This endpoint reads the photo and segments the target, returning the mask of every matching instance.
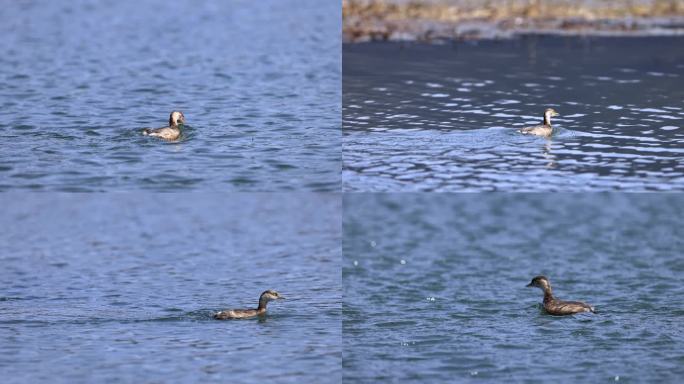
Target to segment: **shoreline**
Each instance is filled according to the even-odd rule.
[[[655,0],[648,6],[626,8],[622,3],[611,4],[592,5],[587,1],[573,3],[571,8],[565,0],[550,0],[542,4],[538,1],[508,0],[492,1],[475,6],[471,0],[435,0],[422,3],[397,0],[344,0],[343,5],[343,43],[379,41],[419,41],[423,42],[495,39],[505,39],[534,34],[570,36],[605,36],[628,37],[661,36],[684,36],[684,5],[671,0]]]

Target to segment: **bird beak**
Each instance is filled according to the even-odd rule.
[[[533,287],[533,285],[534,284],[530,283],[525,286],[527,287]]]

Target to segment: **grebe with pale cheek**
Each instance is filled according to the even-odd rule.
[[[595,308],[583,302],[573,301],[564,301],[556,299],[553,295],[550,282],[545,276],[535,276],[532,280],[526,287],[539,287],[544,293],[543,306],[546,312],[552,315],[558,316],[569,315],[585,312],[595,312]]]
[[[175,141],[179,139],[181,135],[181,129],[185,123],[185,119],[183,113],[179,111],[174,111],[170,114],[169,121],[169,126],[155,129],[143,129],[143,135],[162,138],[162,139],[170,141]]]
[[[266,314],[267,306],[268,302],[275,300],[286,299],[277,292],[273,290],[267,290],[260,295],[258,307],[255,309],[233,309],[220,311],[214,314],[213,318],[220,320],[237,319],[250,318],[258,316],[262,316]]]
[[[551,125],[551,117],[560,116],[555,110],[551,108],[546,108],[544,115],[543,124],[535,126],[525,127],[519,130],[520,133],[541,136],[549,138],[553,133],[553,129]]]

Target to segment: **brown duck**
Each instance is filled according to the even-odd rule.
[[[525,127],[519,130],[520,133],[541,136],[549,138],[553,133],[553,129],[551,125],[551,117],[560,116],[555,110],[551,108],[546,108],[544,115],[543,124],[529,127]]]
[[[594,307],[582,302],[574,301],[564,301],[556,299],[553,295],[549,280],[544,276],[535,276],[532,280],[526,287],[539,287],[544,293],[543,306],[546,312],[552,315],[558,316],[569,315],[585,312],[595,312]]]
[[[169,126],[155,129],[143,129],[143,135],[157,137],[170,141],[175,141],[179,139],[181,135],[181,129],[185,123],[185,121],[183,113],[179,111],[174,111],[170,113],[169,122]]]
[[[260,295],[258,307],[255,309],[233,309],[220,311],[214,314],[213,318],[220,320],[235,319],[250,318],[258,316],[262,316],[266,314],[268,302],[285,298],[277,292],[273,290],[267,290]]]

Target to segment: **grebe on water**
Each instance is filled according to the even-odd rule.
[[[169,126],[155,129],[143,129],[143,135],[157,137],[167,140],[171,141],[175,141],[180,137],[181,133],[181,128],[185,123],[185,121],[183,113],[179,111],[174,111],[170,114],[169,121]]]
[[[271,290],[267,290],[260,295],[258,308],[254,309],[239,309],[225,310],[215,313],[213,317],[220,320],[248,318],[265,315],[267,308],[267,302],[285,298],[275,291]]]
[[[543,306],[547,313],[557,316],[568,315],[585,312],[595,312],[594,307],[582,302],[572,301],[562,301],[557,299],[553,296],[551,286],[549,280],[544,276],[535,276],[532,280],[526,287],[539,287],[544,293]]]
[[[518,131],[522,133],[546,137],[551,137],[553,130],[551,124],[551,117],[560,116],[555,110],[551,108],[547,108],[544,114],[543,124],[535,126],[525,127]]]

